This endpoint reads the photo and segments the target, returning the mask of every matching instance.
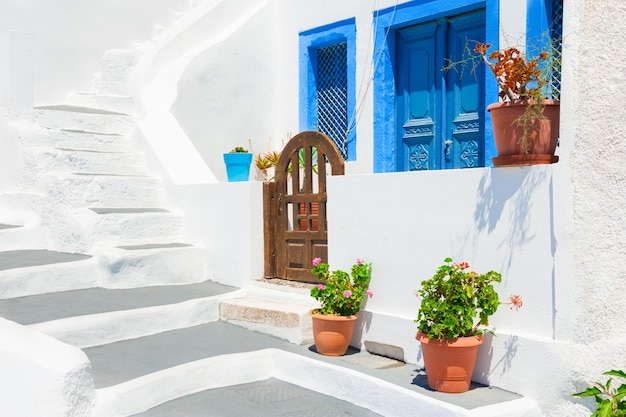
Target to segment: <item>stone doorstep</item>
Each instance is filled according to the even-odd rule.
[[[223,300],[220,304],[220,319],[258,332],[267,334],[298,344],[308,343],[312,341],[312,326],[308,313],[314,305],[281,301],[252,297],[246,297],[237,299]]]

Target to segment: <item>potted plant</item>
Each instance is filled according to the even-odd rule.
[[[477,42],[473,51],[479,55],[495,77],[500,89],[499,95],[502,101],[488,105],[493,127],[494,139],[498,155],[492,159],[494,166],[501,166],[555,163],[559,157],[554,155],[559,137],[560,109],[560,102],[545,98],[544,92],[550,73],[551,56],[544,50],[531,59],[524,56],[518,48],[511,47],[486,54],[491,45]]]
[[[277,164],[280,157],[281,153],[276,151],[271,151],[264,154],[258,154],[254,159],[255,165],[262,173],[265,181],[272,181],[275,179],[275,175],[270,175],[269,171],[275,168]]]
[[[250,167],[252,160],[252,153],[249,153],[248,149],[241,147],[235,147],[230,152],[223,155],[227,173],[228,182],[248,181],[249,177]]]
[[[429,388],[439,391],[453,393],[466,392],[469,388],[476,359],[478,347],[483,341],[481,326],[487,326],[489,317],[495,313],[501,303],[492,283],[501,282],[501,274],[494,271],[481,274],[469,270],[469,266],[466,262],[454,263],[451,258],[446,258],[431,279],[423,281],[416,295],[422,299],[417,318],[418,328],[416,338],[421,344]],[[523,304],[520,296],[513,295],[507,304],[517,309]]]
[[[582,397],[594,397],[597,407],[591,417],[626,417],[626,372],[619,370],[613,370],[602,373],[605,375],[620,378],[623,382],[618,386],[613,385],[613,378],[609,378],[606,383],[596,382],[593,387],[588,388],[584,391],[573,394],[573,396]]]
[[[310,290],[311,296],[321,303],[321,307],[310,311],[312,319],[314,339],[317,352],[324,355],[339,356],[346,354],[352,336],[354,324],[362,307],[366,295],[371,298],[373,294],[369,287],[371,276],[371,263],[358,259],[351,269],[350,273],[340,270],[330,271],[328,263],[322,263],[320,257],[312,260],[313,265],[312,273],[317,276],[320,282]]]

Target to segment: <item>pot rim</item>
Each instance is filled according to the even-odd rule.
[[[491,109],[511,107],[515,107],[524,106],[528,105],[529,100],[517,100],[515,101],[499,101],[488,105],[487,110],[491,112]],[[560,101],[551,99],[545,99],[543,103],[546,106],[560,106]]]
[[[415,338],[421,343],[425,344],[436,345],[457,346],[461,345],[465,346],[474,345],[479,345],[483,343],[484,339],[484,335],[466,336],[461,336],[457,338],[445,338],[440,340],[438,339],[431,339],[425,334],[419,331],[417,331]]]
[[[354,315],[346,316],[342,316],[326,315],[312,312],[315,310],[311,310],[307,313],[312,317],[321,317],[325,319],[332,320],[355,320],[359,317],[359,313],[355,313]]]

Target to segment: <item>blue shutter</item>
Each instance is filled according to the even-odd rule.
[[[479,167],[484,165],[484,128],[485,118],[484,111],[485,107],[484,98],[484,65],[481,64],[473,68],[465,68],[463,72],[451,70],[447,72],[447,101],[446,134],[444,138],[444,168],[464,168]],[[475,12],[449,19],[448,42],[448,55],[453,62],[458,62],[471,54],[476,41],[485,42],[485,21],[483,12]]]
[[[438,169],[439,156],[436,141],[440,127],[441,117],[439,106],[441,99],[439,76],[436,69],[437,55],[437,22],[430,22],[398,31],[398,63],[397,120],[399,124],[397,128],[400,142],[398,148],[401,153],[397,159],[398,164],[397,171]]]

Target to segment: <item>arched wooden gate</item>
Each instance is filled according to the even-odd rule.
[[[308,131],[294,136],[285,146],[276,167],[275,182],[265,182],[264,190],[265,277],[275,277],[304,282],[316,282],[316,278],[310,273],[312,259],[318,257],[327,263],[326,178],[329,167],[331,175],[344,175],[344,162],[338,150],[330,138],[320,132]]]

